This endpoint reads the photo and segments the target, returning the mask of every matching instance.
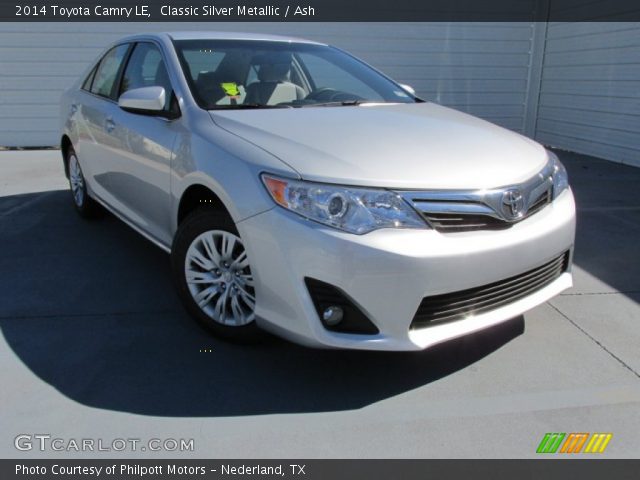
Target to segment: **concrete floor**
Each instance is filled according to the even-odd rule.
[[[168,256],[111,216],[90,223],[80,219],[73,210],[57,151],[0,152],[0,382],[0,457],[180,457],[184,458],[345,457],[532,457],[545,432],[613,432],[605,457],[637,457],[640,450],[640,215],[640,170],[574,154],[560,153],[569,170],[579,209],[574,288],[548,303],[497,328],[448,343],[417,355],[308,350],[273,338],[254,348],[223,343],[203,333],[184,312],[171,286]],[[96,438],[108,443],[117,438],[194,438],[194,452],[134,452],[112,453],[19,452],[13,446],[15,435],[43,433],[66,439]]]

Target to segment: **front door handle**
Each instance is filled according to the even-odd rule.
[[[108,133],[110,133],[114,130],[116,125],[114,121],[111,117],[108,117],[105,122],[105,128]]]

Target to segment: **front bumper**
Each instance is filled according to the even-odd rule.
[[[419,350],[509,320],[546,301],[572,285],[570,255],[568,269],[552,282],[525,297],[486,312],[455,321],[414,329],[409,327],[423,298],[482,286],[517,275],[537,267],[567,251],[572,252],[575,230],[575,205],[571,191],[567,190],[541,211],[506,230],[441,234],[435,230],[386,229],[359,236],[338,231],[307,220],[278,207],[240,222],[237,226],[245,242],[256,283],[256,315],[260,326],[277,334],[309,346],[382,350]],[[346,293],[379,330],[377,335],[357,335],[329,331],[322,325],[304,281],[306,276],[334,285]]]

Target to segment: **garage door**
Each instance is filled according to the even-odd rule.
[[[544,143],[640,167],[640,25],[636,23],[613,22],[595,23],[549,24],[548,28],[536,129],[536,138]]]

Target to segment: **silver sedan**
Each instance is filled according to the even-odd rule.
[[[531,140],[477,118],[419,99],[410,87],[399,84],[363,62],[334,47],[305,40],[257,35],[204,33],[166,33],[129,36],[108,47],[64,95],[61,104],[61,148],[75,208],[83,217],[93,217],[106,209],[170,254],[178,294],[193,317],[216,335],[238,340],[255,339],[263,329],[310,346],[389,350],[417,350],[506,321],[551,298],[572,285],[571,266],[575,227],[575,206],[565,170],[554,154]]]

